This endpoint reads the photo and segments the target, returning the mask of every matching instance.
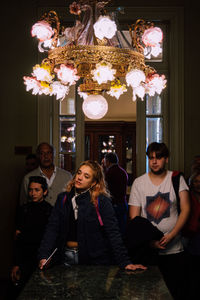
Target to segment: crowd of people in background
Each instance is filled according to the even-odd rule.
[[[167,146],[163,143],[154,142],[149,145],[146,153],[149,163],[149,172],[135,179],[132,185],[130,195],[127,196],[128,174],[119,164],[119,158],[115,152],[107,153],[101,162],[91,161],[84,161],[73,174],[54,165],[55,150],[53,146],[43,141],[36,149],[36,153],[26,156],[26,172],[21,184],[19,203],[16,214],[16,221],[13,264],[11,271],[11,286],[8,299],[16,299],[35,269],[47,267],[48,257],[55,252],[49,265],[61,263],[67,267],[76,264],[118,264],[120,268],[129,270],[144,269],[155,263],[158,267],[174,300],[195,299],[199,292],[198,281],[200,266],[200,155],[196,156],[191,166],[191,173],[189,179],[185,179],[183,173],[179,174],[176,189],[172,180],[175,172],[166,169],[170,154]]]

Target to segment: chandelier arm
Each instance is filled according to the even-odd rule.
[[[49,11],[46,18],[46,20],[51,26],[54,22],[56,27],[55,29],[54,27],[54,33],[55,33],[53,38],[52,40],[52,44],[55,48],[57,45],[58,37],[60,30],[60,22],[58,16],[56,12],[52,10],[53,11]]]
[[[140,42],[141,36],[148,27],[148,26],[143,19],[139,19],[134,23],[136,24],[132,24],[129,28],[129,32],[131,33],[132,41],[133,44],[136,49],[141,53],[145,52],[144,51],[144,47],[141,44],[141,40]]]
[[[99,17],[99,16],[104,15],[108,14],[106,13],[106,9],[104,7],[110,2],[108,1],[106,2],[103,1],[95,3],[95,22]],[[103,11],[103,15],[102,13]]]
[[[86,4],[80,8],[84,11],[84,16],[82,21],[83,27],[79,34],[78,39],[77,37],[77,42],[81,44],[85,44],[84,43],[88,45],[93,43],[94,37],[94,32],[92,24],[93,24],[93,20],[92,22],[93,16],[93,10],[91,6],[87,4]],[[88,32],[89,30],[89,34],[85,34]]]

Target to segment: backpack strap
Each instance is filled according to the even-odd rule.
[[[62,200],[62,205],[64,208],[65,203],[67,199],[67,195],[65,194]]]
[[[99,196],[98,199],[96,206],[95,204],[96,211],[100,225],[101,226],[103,226],[103,222],[99,211]]]
[[[180,213],[180,205],[179,190],[180,180],[180,176],[183,176],[183,173],[179,171],[173,171],[172,176],[172,182],[174,190],[176,195],[177,203],[177,209],[179,215]]]

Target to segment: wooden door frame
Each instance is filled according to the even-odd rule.
[[[131,135],[133,139],[132,154],[133,168],[132,170],[134,179],[136,176],[136,122],[113,121],[100,121],[102,122],[94,121],[85,121],[85,136],[89,135],[91,140],[90,147],[90,159],[97,160],[98,162],[98,135],[106,135],[110,134],[115,135],[117,139],[116,142],[116,152],[119,158],[119,163],[125,170],[126,168],[126,134]]]

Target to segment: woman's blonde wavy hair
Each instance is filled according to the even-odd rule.
[[[75,184],[75,178],[79,170],[82,166],[87,166],[91,168],[93,172],[93,182],[97,181],[96,182],[96,184],[92,187],[89,190],[91,197],[91,201],[95,206],[97,203],[97,199],[100,194],[110,197],[110,195],[107,189],[105,181],[104,176],[103,170],[101,166],[97,161],[88,160],[81,163],[81,164],[74,175],[71,181],[67,184],[66,191],[69,192],[71,191]]]

